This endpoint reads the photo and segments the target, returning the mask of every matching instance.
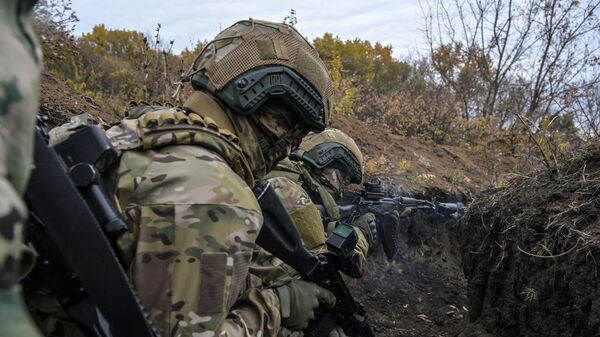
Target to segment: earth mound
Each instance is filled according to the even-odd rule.
[[[366,163],[365,167],[366,179],[376,176],[387,182],[390,187],[417,197],[437,198],[444,200],[460,196],[464,199],[470,198],[470,194],[503,182],[510,172],[523,172],[531,169],[531,163],[524,159],[507,156],[500,156],[489,152],[484,149],[470,149],[438,144],[426,139],[400,136],[384,125],[372,125],[347,115],[333,114],[331,118],[331,126],[340,129],[354,139],[363,153]]]
[[[489,332],[497,337],[520,336],[564,337],[569,336],[600,336],[600,287],[598,265],[600,257],[600,148],[595,148],[571,161],[556,172],[543,172],[530,176],[518,176],[503,188],[486,191],[474,200],[455,232],[463,260],[464,273],[467,279],[468,300],[471,320],[480,324]]]
[[[48,123],[50,127],[58,126],[68,121],[71,116],[80,114],[87,113],[100,118],[105,122],[110,124],[118,121],[118,117],[105,111],[109,111],[101,107],[88,96],[75,89],[65,82],[48,73],[43,73],[41,79],[40,114],[48,116]]]

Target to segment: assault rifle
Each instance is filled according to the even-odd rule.
[[[303,278],[333,293],[336,298],[336,303],[334,308],[330,310],[320,310],[304,332],[304,337],[327,337],[332,330],[339,325],[349,337],[376,337],[369,324],[366,312],[360,303],[353,298],[338,270],[340,269],[339,262],[352,251],[357,241],[357,235],[351,227],[343,225],[338,227],[328,239],[327,244],[330,253],[313,255],[304,248],[298,232],[295,225],[276,194],[268,182],[260,182],[254,189],[263,213],[264,223],[257,238],[256,243],[275,256],[298,271]]]
[[[24,283],[25,287],[34,289],[41,285],[49,287],[73,320],[87,337],[124,337],[128,336],[159,337],[130,286],[127,276],[114,252],[112,240],[128,228],[113,207],[102,186],[99,174],[113,163],[117,155],[104,133],[96,125],[81,129],[62,142],[53,147],[48,146],[48,137],[42,120],[35,131],[34,166],[25,198],[29,209],[31,222],[26,233],[27,242],[32,245],[38,255],[38,260],[33,272]]]
[[[398,230],[396,215],[410,213],[414,211],[423,211],[435,216],[441,221],[449,219],[458,219],[461,215],[465,208],[464,204],[459,202],[455,203],[442,203],[435,201],[424,200],[401,196],[397,192],[387,191],[383,190],[380,180],[377,179],[363,184],[364,188],[360,193],[356,201],[352,204],[338,206],[342,220],[347,224],[351,224],[357,218],[366,213],[372,213],[376,215],[378,219],[377,224],[377,238],[376,245],[380,241],[388,258],[392,258],[397,252],[396,234]],[[318,204],[317,206],[324,218],[324,222],[331,221],[327,218],[325,208]]]

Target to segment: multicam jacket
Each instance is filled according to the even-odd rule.
[[[316,254],[328,251],[325,245],[327,232],[319,211],[314,202],[324,203],[321,198],[316,198],[314,194],[309,194],[305,188],[303,182],[308,179],[316,180],[311,176],[306,176],[309,172],[299,163],[285,159],[265,177],[271,184],[286,210],[295,223],[305,248]],[[264,250],[262,250],[255,254],[252,261],[251,272],[267,284],[278,284],[292,277],[299,277],[295,270]],[[362,272],[369,247],[367,240],[359,228],[354,228],[358,235],[358,241],[355,249],[357,266]],[[324,187],[319,185],[320,189],[315,186],[315,191],[320,191],[327,194],[323,196],[328,198],[327,208],[337,211],[333,197],[325,191]],[[299,337],[304,335],[300,332],[292,331],[282,328],[279,333],[279,337]],[[330,224],[332,228],[339,219],[339,211]]]
[[[32,261],[32,256],[22,243],[22,233],[27,213],[22,198],[32,166],[32,157],[33,135],[39,95],[40,57],[38,45],[30,24],[32,1],[7,0],[0,2],[0,336],[35,336],[39,335],[28,318],[16,283],[28,270]]]
[[[249,262],[255,249],[254,241],[262,224],[262,215],[258,204],[249,186],[252,182],[252,172],[240,149],[237,137],[227,130],[219,128],[213,120],[172,108],[148,112],[135,119],[126,119],[120,124],[108,130],[107,134],[122,153],[115,183],[117,200],[132,230],[119,240],[123,255],[130,266],[129,270],[132,281],[143,303],[165,336],[187,336],[200,337],[223,336],[275,336],[280,326],[279,300],[273,290],[247,287]]]
[[[294,221],[306,248],[318,253],[326,250],[325,243],[327,234],[338,222],[340,218],[334,199],[310,172],[300,163],[286,159],[279,163],[266,177],[271,183],[286,209]],[[369,247],[367,239],[359,229],[355,228],[359,239],[355,251],[357,255],[357,262],[361,270],[363,269]],[[320,213],[314,203],[323,204],[332,222],[324,224]]]

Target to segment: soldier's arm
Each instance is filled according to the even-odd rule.
[[[31,266],[32,256],[26,251],[22,241],[22,230],[26,217],[25,208],[20,197],[5,178],[0,175],[0,314],[0,336],[14,336],[35,337],[40,336],[33,326],[27,314],[19,288],[16,284],[19,278],[24,275],[27,270],[27,265]],[[28,261],[24,261],[23,257],[28,257]]]
[[[13,182],[7,179],[9,168],[9,153],[13,161],[15,157],[19,158],[23,154],[16,151],[8,144],[9,129],[17,118],[10,120],[4,119],[12,116],[3,116],[0,112],[0,314],[0,336],[14,336],[35,337],[40,336],[30,319],[23,300],[20,287],[16,284],[22,277],[26,275],[32,266],[34,260],[33,255],[23,242],[23,232],[27,217],[26,208],[19,193],[15,189]],[[12,163],[15,167],[9,169],[26,171],[30,168]],[[25,184],[21,184],[23,189]]]
[[[130,271],[134,285],[141,299],[164,334],[170,336],[208,333],[212,336],[275,336],[279,327],[279,302],[273,290],[252,288],[242,292],[247,277],[250,258],[255,247],[254,242],[262,221],[259,207],[250,189],[227,165],[217,154],[194,146],[172,146],[163,148],[158,152],[144,152],[128,151],[124,153],[120,163],[119,199],[124,212],[132,221],[133,229],[121,242],[130,241],[131,263]]]
[[[282,176],[269,179],[269,181],[288,212],[294,221],[303,241],[305,248],[318,252],[322,252],[326,250],[325,243],[325,235],[321,214],[305,190],[299,185],[287,177]],[[369,232],[365,233],[369,228],[368,221],[374,221],[374,217],[371,213],[358,219],[354,227],[358,237],[358,241],[355,249],[354,262],[362,273],[369,248]]]
[[[277,335],[280,329],[281,321],[281,317],[279,309],[280,305],[279,299],[274,289],[266,289],[250,288],[243,293],[234,305],[227,318],[220,327],[217,336],[227,337],[235,337],[242,336],[246,337],[263,336],[268,337]]]
[[[282,176],[269,179],[272,187],[296,225],[304,245],[307,250],[318,251],[324,249],[326,235],[324,230],[322,218],[320,213],[308,194],[301,186],[285,176]]]
[[[370,229],[374,227],[376,219],[375,215],[371,213],[366,213],[355,220],[352,224],[353,227],[358,236],[358,241],[354,249],[355,254],[354,257],[354,262],[359,269],[361,274],[364,272],[364,267],[368,254],[369,249],[373,241],[373,234]]]
[[[357,266],[361,274],[364,272],[364,268],[368,254],[369,248],[370,247],[369,242],[366,237],[364,233],[359,229],[355,227],[354,229],[357,234],[358,238],[357,244],[354,249],[355,254],[354,257],[354,262]]]

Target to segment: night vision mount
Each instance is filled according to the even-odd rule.
[[[215,91],[215,95],[240,115],[249,115],[255,112],[268,100],[276,97],[287,103],[295,110],[303,116],[303,121],[314,128],[322,130],[326,127],[325,114],[325,108],[321,97],[304,78],[290,68],[282,66],[267,66],[249,70],[229,82],[220,90]],[[203,73],[196,73],[191,80],[192,86],[196,89],[208,88],[208,79]]]

